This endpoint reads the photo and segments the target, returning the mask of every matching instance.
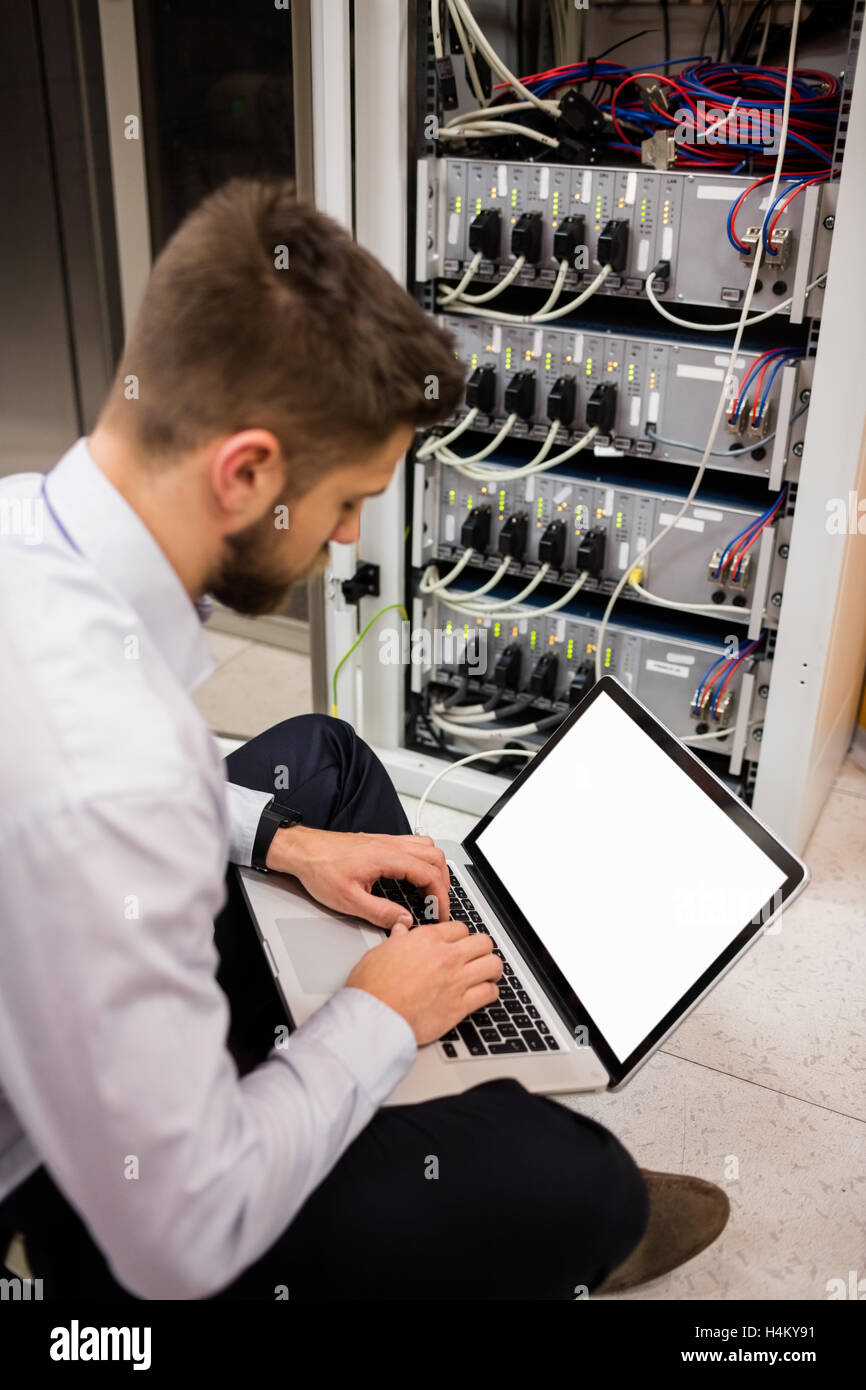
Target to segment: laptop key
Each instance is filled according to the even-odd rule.
[[[481,1036],[485,1042],[490,1043],[499,1041],[500,1036],[499,1031],[496,1027],[489,1026],[481,1029]]]
[[[525,1045],[520,1039],[508,1039],[505,1043],[490,1044],[490,1051],[491,1055],[499,1055],[509,1053],[520,1053],[528,1051]]]
[[[534,1030],[530,1029],[529,1031],[524,1031],[521,1035],[522,1039],[528,1044],[530,1050],[534,1052],[545,1052],[546,1050],[544,1041]]]
[[[532,1029],[534,1021],[530,1019],[524,1014],[513,1014],[510,1021],[521,1030],[528,1029]]]
[[[550,1031],[547,1024],[539,1018],[537,1022],[535,1022],[535,1026],[538,1032],[542,1034],[549,1034]]]
[[[509,1038],[513,1038],[518,1036],[518,1029],[510,1022],[506,1024],[504,1023],[498,1027],[502,1037]]]
[[[511,1015],[523,1013],[523,1007],[517,1000],[507,999],[505,1005],[506,1011]]]
[[[487,1050],[486,1045],[473,1025],[466,1020],[458,1025],[458,1033],[472,1056],[486,1055]]]
[[[546,1045],[549,1050],[559,1050],[559,1045],[556,1040],[552,1035],[549,1035],[544,1038]]]
[[[443,1044],[446,1055],[450,1058],[457,1058],[457,1050],[453,1042],[447,1042]]]
[[[447,1041],[456,1041],[459,1039],[459,1035],[456,1029],[452,1029],[444,1035],[440,1041],[444,1042]]]
[[[509,1021],[509,1015],[506,1009],[499,1007],[492,1007],[487,1010],[492,1023],[504,1023]]]
[[[539,1019],[540,1015],[539,1010],[533,1005],[529,1005],[526,1010],[527,1014],[534,1019]]]

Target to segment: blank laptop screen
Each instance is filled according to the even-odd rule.
[[[548,951],[617,1057],[625,1061],[786,881],[786,874],[608,694],[599,694],[474,840],[478,849]]]

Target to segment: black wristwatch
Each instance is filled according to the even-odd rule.
[[[268,872],[265,861],[272,841],[278,829],[291,826],[303,822],[301,813],[273,799],[262,811],[251,854],[251,867],[262,872]]]

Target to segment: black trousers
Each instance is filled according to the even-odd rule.
[[[649,1220],[647,1188],[632,1158],[609,1130],[555,1101],[529,1093],[514,1079],[481,1084],[456,1097],[380,1109],[273,1245],[215,1299],[243,1299],[571,1299],[584,1288],[591,1291],[637,1244]],[[227,758],[231,781],[273,791],[301,811],[307,825],[343,831],[410,832],[410,827],[384,768],[346,722],[324,716],[307,715],[282,722]],[[119,1299],[134,1297],[117,1283],[81,1220],[41,1166],[0,1205],[0,1232],[24,1232],[28,1259],[47,1299],[74,1296]],[[230,1046],[242,1072],[267,1055],[285,1013],[245,908],[233,888],[214,929],[221,960],[218,978],[231,1006]]]

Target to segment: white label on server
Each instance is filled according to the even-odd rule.
[[[696,657],[692,654],[678,653],[667,652],[666,657],[667,661],[671,663],[680,663],[689,665],[693,665]]]
[[[591,194],[591,184],[592,176],[590,171],[585,171],[581,180],[581,186],[580,201],[583,203],[589,203]]]
[[[661,248],[661,255],[660,259],[670,261],[672,256],[673,240],[673,227],[669,226],[663,229]]]
[[[645,549],[647,545],[647,538],[644,536],[638,536],[636,539],[636,550],[638,554],[642,553]]]
[[[505,198],[508,190],[508,185],[507,166],[499,163],[497,175],[497,192],[499,197]]]
[[[727,355],[715,355],[713,360],[716,365],[723,367],[727,370],[729,359],[729,354]],[[742,369],[747,366],[745,358],[737,358],[732,367],[738,369]]]
[[[554,504],[558,506],[568,501],[573,491],[572,485],[565,485],[554,494]]]
[[[722,382],[725,377],[725,372],[720,368],[681,363],[676,366],[676,376],[683,378]]]
[[[554,636],[558,642],[562,642],[565,638],[565,618],[558,618],[554,620]]]
[[[493,351],[498,354],[501,350],[502,330],[501,325],[493,324],[492,338]]]
[[[460,223],[460,215],[456,212],[452,212],[449,217],[448,230],[448,236],[447,240],[449,245],[456,245],[458,238]]]
[[[574,355],[574,359],[575,363],[582,363],[583,359],[584,345],[584,336],[582,333],[578,333],[575,338]]]
[[[635,201],[637,182],[637,177],[636,172],[632,171],[628,173],[625,196],[625,201],[626,205],[633,205]]]
[[[453,543],[455,539],[456,529],[456,519],[454,515],[450,513],[446,515],[444,525],[444,538],[447,543]]]
[[[739,197],[741,193],[745,192],[748,185],[741,187],[729,187],[725,184],[699,184],[696,197],[701,200],[707,199],[730,202]]]
[[[645,237],[639,239],[637,263],[638,271],[645,272],[649,264],[650,248],[650,239]]]
[[[660,405],[660,392],[650,392],[648,399],[647,422],[653,424],[657,423],[659,417]]]
[[[604,495],[604,506],[605,514],[609,515],[612,514],[614,503],[614,490],[610,488],[606,488]]]
[[[675,522],[675,529],[686,529],[699,532],[703,532],[705,528],[704,521],[698,518],[684,515]],[[674,520],[675,513],[660,513],[658,519],[660,525],[666,525]]]
[[[525,635],[528,630],[528,618],[522,618],[518,620],[518,631],[519,635]]]
[[[630,424],[633,426],[638,426],[640,422],[642,400],[640,396],[635,396],[631,398],[630,407]]]
[[[697,518],[707,521],[719,522],[725,519],[724,513],[720,510],[697,506],[693,508],[693,515]]]
[[[531,475],[526,478],[525,489],[525,500],[528,502],[532,502],[535,497],[536,480],[534,476]]]
[[[623,541],[619,543],[618,563],[618,567],[621,571],[626,569],[629,563],[629,546],[627,541]]]
[[[540,171],[539,184],[539,199],[546,200],[549,191],[550,171],[549,167],[542,167]]]
[[[645,664],[647,670],[666,675],[686,678],[690,675],[690,671],[688,667],[668,662],[663,662],[652,659],[648,659]]]
[[[625,451],[611,446],[595,446],[594,452],[597,457],[622,457]]]
[[[536,358],[540,358],[542,353],[543,345],[543,329],[538,329],[534,332],[533,339],[533,353]]]

